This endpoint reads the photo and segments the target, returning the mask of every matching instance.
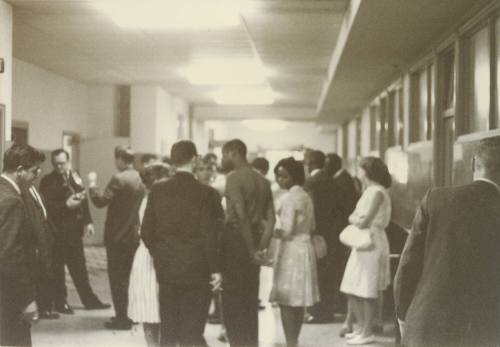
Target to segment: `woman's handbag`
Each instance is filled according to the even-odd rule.
[[[339,240],[345,245],[352,248],[359,250],[364,250],[369,248],[373,245],[373,241],[371,235],[370,229],[361,229],[353,225],[349,225],[339,234]]]
[[[311,240],[316,256],[317,259],[321,259],[325,257],[327,253],[327,246],[325,240],[322,235],[317,235],[317,234],[312,236]]]

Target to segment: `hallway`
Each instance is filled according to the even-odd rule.
[[[32,326],[33,347],[57,347],[61,346],[68,347],[97,347],[118,346],[123,347],[146,346],[143,335],[142,327],[137,325],[130,331],[112,331],[103,329],[103,325],[113,313],[111,309],[102,311],[85,311],[80,303],[71,280],[67,280],[69,301],[75,310],[75,315],[63,315],[57,320],[40,320]],[[111,302],[106,271],[105,270],[106,265],[104,249],[99,247],[86,247],[87,263],[92,286],[100,298],[107,302]],[[317,347],[326,346],[346,346],[344,339],[337,336],[341,327],[341,323],[329,324],[304,325],[301,335],[302,347],[313,346]],[[278,309],[268,306],[260,314],[260,336],[261,346],[284,346],[284,339]],[[221,347],[226,345],[217,340],[220,325],[207,324],[205,334],[209,347]],[[370,346],[390,347],[394,346],[393,339],[393,327],[386,323],[384,335],[377,338],[378,343]],[[266,276],[262,276],[264,281]]]

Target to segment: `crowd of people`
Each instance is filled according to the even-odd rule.
[[[336,153],[325,154],[317,150],[307,151],[303,161],[284,157],[274,168],[277,190],[266,177],[270,163],[263,157],[248,163],[246,145],[237,139],[224,143],[221,164],[213,153],[200,157],[192,141],[179,141],[172,146],[170,157],[162,160],[153,155],[142,156],[140,172],[134,168],[135,155],[129,148],[117,147],[114,153],[117,172],[102,190],[99,186],[96,172],[88,173],[87,185],[71,166],[69,153],[61,149],[51,152],[54,170],[41,179],[38,190],[33,183],[40,174],[45,155],[30,146],[14,144],[5,154],[0,184],[0,345],[31,345],[30,324],[23,318],[23,310],[36,298],[38,319],[58,319],[60,314],[74,314],[66,299],[65,270],[67,266],[85,310],[106,309],[111,306],[101,301],[92,290],[86,268],[82,236],[95,233],[88,202],[99,208],[107,207],[104,237],[111,294],[115,315],[104,326],[110,330],[128,330],[135,323],[142,323],[148,346],[206,346],[204,331],[212,301],[216,311],[211,316],[224,325],[220,336],[232,346],[258,346],[259,273],[261,265],[273,267],[273,283],[269,300],[279,307],[287,346],[298,346],[302,323],[332,323],[335,313],[346,313],[346,318],[340,333],[349,345],[372,344],[382,327],[382,297],[391,282],[388,239],[385,231],[391,220],[390,173],[381,158],[365,157],[357,165],[357,177],[351,176]],[[492,138],[480,141],[474,159],[474,183],[456,188],[433,189],[424,197],[403,253],[395,281],[395,304],[404,344],[408,346],[499,346],[500,278],[498,257],[500,221],[500,139]]]

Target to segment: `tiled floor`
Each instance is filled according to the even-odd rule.
[[[68,279],[69,302],[75,309],[75,315],[63,315],[59,320],[43,320],[34,324],[32,331],[34,347],[81,346],[99,347],[118,346],[146,346],[141,326],[137,325],[130,331],[111,331],[103,329],[103,324],[113,313],[112,309],[101,311],[84,311],[75,292],[72,282]],[[324,346],[346,346],[344,339],[337,336],[341,326],[341,322],[332,324],[304,325],[300,338],[301,346],[307,347]],[[87,261],[91,283],[95,291],[104,302],[111,302],[106,271],[106,263],[104,249],[96,247],[87,247],[86,252]],[[268,305],[260,314],[260,336],[261,346],[284,346],[284,339],[279,314],[279,310]],[[205,335],[209,345],[213,347],[222,347],[226,345],[216,340],[221,326],[208,324]],[[393,347],[392,328],[389,323],[385,325],[386,334],[377,338],[377,343],[371,346]],[[264,284],[260,296],[265,297],[270,285],[266,285],[269,279],[269,273],[263,272],[262,279]]]

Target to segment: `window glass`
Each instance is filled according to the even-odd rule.
[[[489,115],[490,93],[490,60],[488,27],[486,27],[475,34],[470,38],[471,70],[471,77],[470,81],[471,85],[470,106],[470,132],[484,131],[489,129]]]
[[[418,96],[417,101],[418,133],[418,140],[421,141],[425,140],[427,137],[427,121],[428,101],[428,78],[427,69],[423,68],[419,73],[418,78]]]
[[[370,150],[373,151],[378,149],[379,145],[379,134],[380,130],[379,113],[379,107],[375,105],[374,105],[370,107]]]

